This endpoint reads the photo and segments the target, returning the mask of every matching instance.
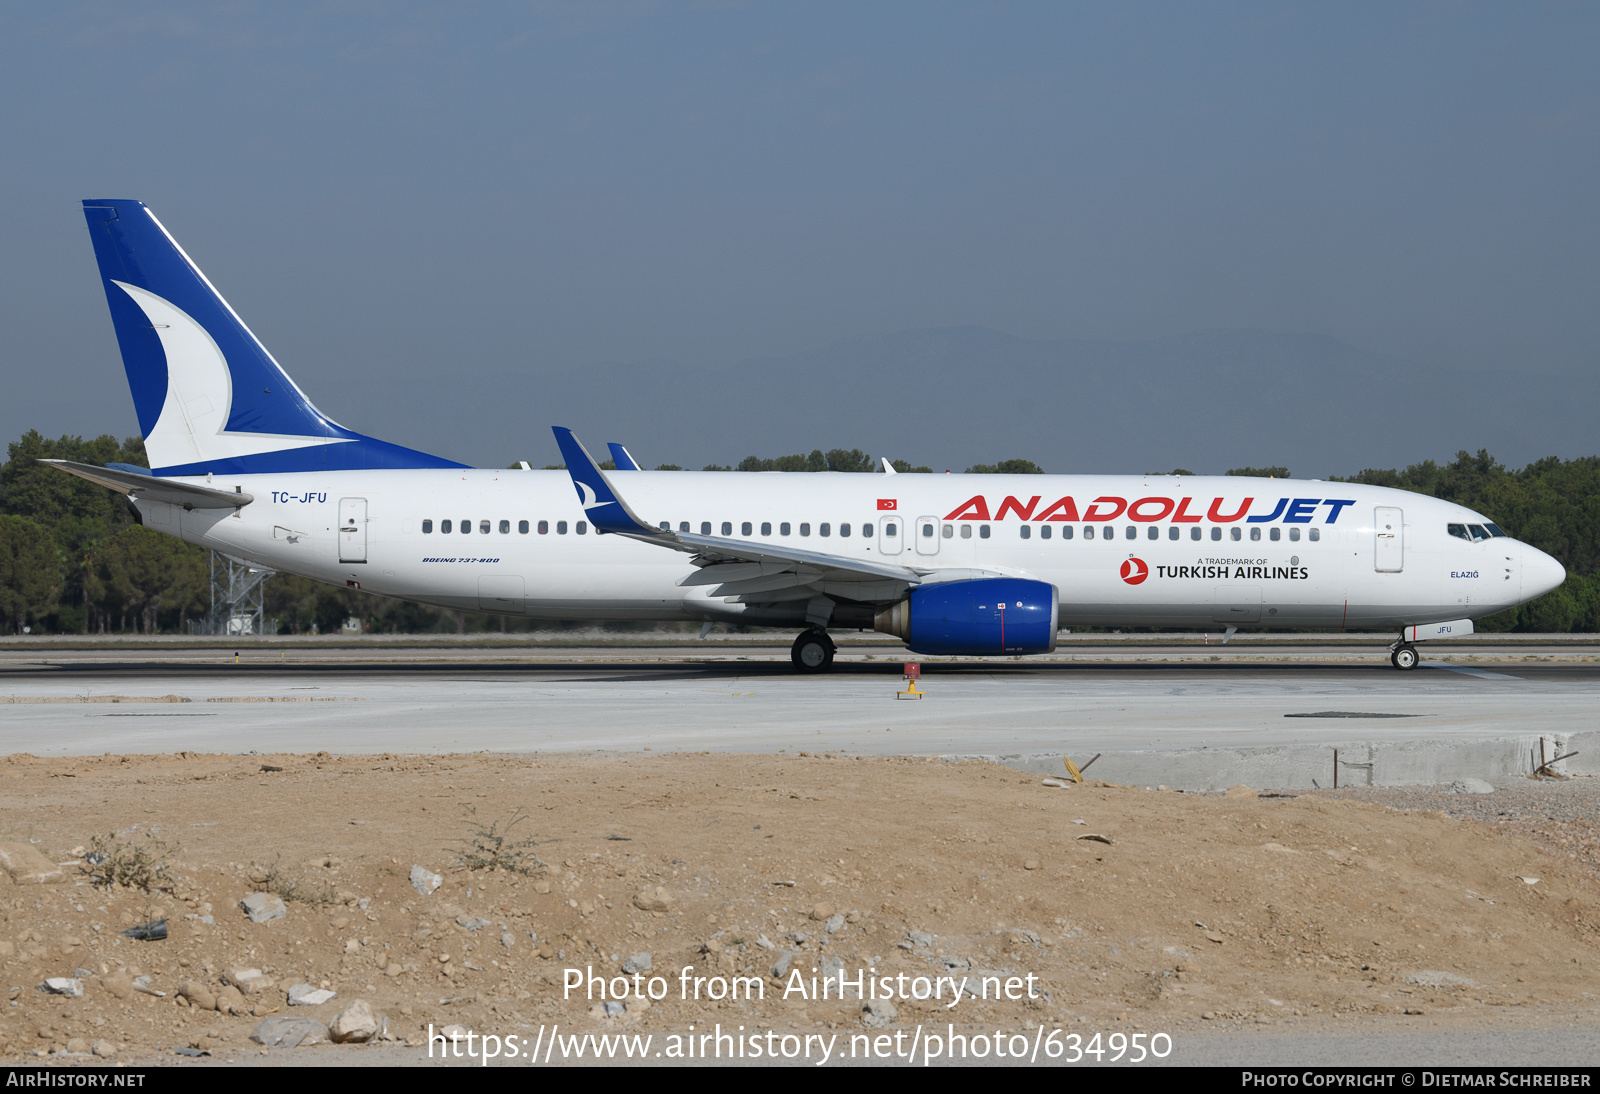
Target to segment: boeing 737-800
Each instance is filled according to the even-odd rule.
[[[618,471],[604,471],[568,429],[554,429],[567,471],[476,469],[355,433],[317,410],[142,202],[95,199],[84,208],[151,468],[54,463],[60,468],[129,495],[145,526],[271,569],[448,608],[568,620],[722,621],[801,630],[791,653],[800,671],[824,671],[834,660],[828,628],[875,628],[928,655],[1017,655],[1052,651],[1063,626],[1396,630],[1389,651],[1397,669],[1416,666],[1418,641],[1472,633],[1471,619],[1516,606],[1561,584],[1562,565],[1459,504],[1391,489],[1335,482],[1209,477],[648,472],[613,444]]]

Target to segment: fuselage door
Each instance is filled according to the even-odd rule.
[[[914,523],[914,537],[916,553],[920,555],[934,555],[938,553],[940,542],[940,520],[934,516],[917,517]]]
[[[895,516],[885,516],[879,522],[879,549],[882,554],[888,555],[899,554],[903,549],[903,525],[902,518]]]
[[[365,563],[367,559],[367,500],[363,498],[342,498],[339,503],[339,555],[341,563]]]
[[[1375,569],[1379,572],[1401,572],[1403,568],[1404,547],[1403,542],[1403,513],[1401,509],[1389,507],[1375,507]]]

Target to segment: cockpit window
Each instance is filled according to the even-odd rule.
[[[1468,530],[1470,531],[1475,542],[1486,540],[1490,538],[1489,534],[1483,526],[1474,524],[1468,526]]]
[[[1486,523],[1484,526],[1493,537],[1505,537],[1508,535],[1501,530],[1498,526],[1492,523]]]
[[[1465,540],[1470,542],[1472,538],[1468,532],[1466,525],[1462,524],[1452,523],[1447,526],[1448,535]]]

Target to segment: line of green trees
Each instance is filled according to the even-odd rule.
[[[140,526],[123,496],[37,462],[51,457],[93,464],[146,464],[143,441],[102,436],[89,441],[68,435],[52,441],[32,430],[9,445],[7,462],[0,466],[0,628],[13,633],[183,633],[188,621],[209,608],[209,562],[205,551]],[[1401,470],[1369,469],[1339,480],[1393,487],[1453,501],[1488,515],[1509,534],[1555,556],[1570,572],[1564,586],[1519,608],[1477,621],[1481,631],[1600,632],[1600,456],[1567,460],[1551,457],[1511,472],[1481,449],[1475,456],[1463,451],[1447,465],[1428,460]],[[397,633],[457,633],[562,628],[571,625],[457,612],[372,596],[293,575],[277,574],[265,584],[266,613],[289,633],[336,630],[348,617],[362,618],[370,631]],[[873,473],[881,462],[858,448],[768,458],[748,456],[736,470]],[[966,468],[967,473],[1043,474],[1041,466],[1019,457]],[[1286,467],[1232,469],[1227,474],[1290,477]],[[930,473],[930,468],[893,460],[897,472]],[[729,471],[735,467],[711,465],[704,470]],[[609,624],[609,629],[630,630],[630,624]]]

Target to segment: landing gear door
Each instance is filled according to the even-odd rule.
[[[1375,570],[1379,572],[1401,572],[1403,568],[1404,547],[1403,542],[1403,513],[1401,509],[1388,507],[1375,507]]]
[[[882,554],[889,555],[900,554],[904,548],[903,541],[903,527],[902,518],[895,516],[881,518],[879,525],[879,549]]]
[[[341,563],[367,563],[367,500],[363,498],[342,498],[339,503],[339,527],[338,531],[340,558]]]
[[[938,553],[940,542],[940,520],[934,516],[917,517],[914,523],[914,539],[916,553],[920,555],[934,555]]]

